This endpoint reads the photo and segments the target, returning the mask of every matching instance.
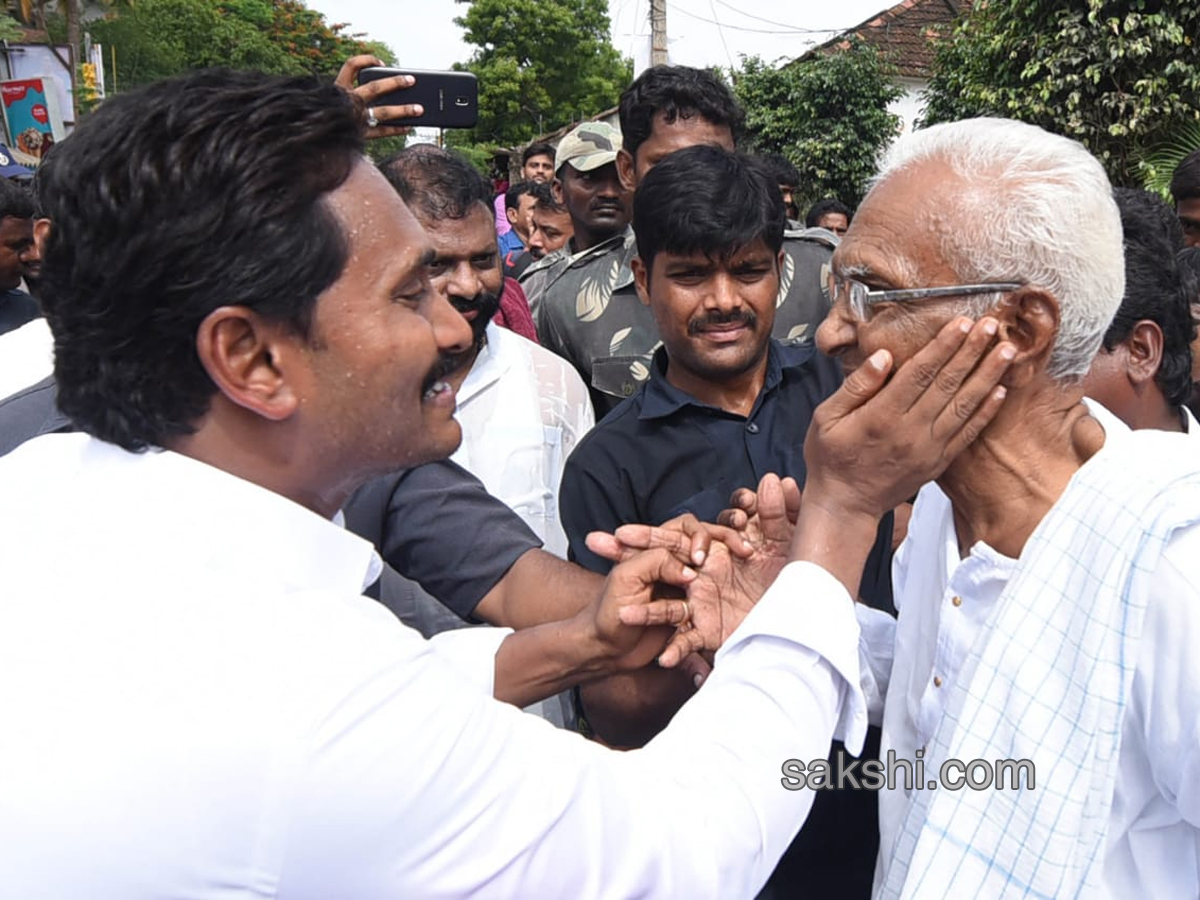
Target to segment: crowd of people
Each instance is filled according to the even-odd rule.
[[[744,114],[725,84],[704,69],[653,66],[621,94],[618,126],[594,121],[522,150],[501,192],[455,150],[415,143],[374,164],[363,151],[418,109],[375,105],[406,77],[352,87],[360,56],[333,83],[208,69],[117,96],[87,116],[25,185],[0,177],[0,703],[7,725],[0,747],[0,881],[13,896],[532,897],[1165,897],[1200,895],[1200,574],[1200,425],[1189,408],[1200,376],[1200,151],[1175,171],[1172,206],[1141,189],[1113,188],[1098,161],[1074,141],[1013,120],[969,119],[897,137],[858,209],[826,197],[801,214],[799,174],[786,159],[743,152]],[[789,781],[788,774],[847,762],[926,772],[876,790]],[[947,765],[1029,763],[1013,784],[958,791],[937,780]]]

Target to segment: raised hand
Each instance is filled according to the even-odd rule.
[[[978,436],[999,410],[1006,391],[999,384],[1016,351],[1004,342],[992,347],[999,323],[987,317],[974,324],[968,319],[956,318],[947,323],[935,338],[888,378],[893,362],[887,350],[876,351],[867,362],[848,377],[840,389],[817,408],[804,445],[808,473],[804,505],[832,500],[844,512],[869,514],[877,519],[914,495],[922,485],[935,478]]]
[[[645,625],[678,624],[677,631],[659,658],[660,665],[672,668],[691,653],[717,650],[758,601],[787,561],[792,529],[789,519],[788,494],[778,476],[768,474],[760,483],[757,495],[753,541],[744,543],[749,552],[736,554],[722,541],[712,541],[694,580],[688,585],[685,599],[666,599],[622,610],[623,621]],[[636,525],[637,530],[629,539],[653,538],[655,530]],[[679,538],[671,551],[675,556],[691,547],[685,538]],[[668,530],[659,537],[669,542],[674,531]]]
[[[360,86],[355,84],[357,73],[366,68],[385,64],[372,55],[359,55],[350,58],[344,63],[335,79],[335,84],[350,92],[362,101],[369,116],[373,116],[377,122],[393,121],[423,115],[424,109],[420,104],[409,104],[378,106],[373,105],[374,100],[386,94],[413,86],[415,79],[408,75],[376,80]],[[371,139],[408,134],[411,129],[403,126],[374,124],[368,117],[365,138]]]

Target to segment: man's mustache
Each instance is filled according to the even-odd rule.
[[[745,310],[735,310],[727,313],[713,312],[701,317],[690,320],[688,324],[688,334],[693,335],[713,327],[735,324],[742,324],[751,330],[757,326],[757,315],[751,311]]]

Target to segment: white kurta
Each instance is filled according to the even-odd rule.
[[[1200,896],[1200,652],[1200,526],[1177,532],[1165,550],[1154,583],[1138,657],[1132,697],[1126,711],[1103,867],[1103,887],[1109,898]],[[1016,569],[1016,561],[979,542],[961,559],[949,500],[936,484],[929,484],[919,493],[906,538],[893,563],[894,591],[899,621],[859,606],[865,679],[873,720],[877,721],[882,703],[883,757],[890,751],[910,762],[929,745],[946,710],[949,688],[987,624],[1001,594]],[[900,788],[880,794],[881,850],[875,883],[883,883],[908,810],[917,793]],[[1106,430],[1127,428],[1100,406],[1090,405]]]
[[[487,340],[457,394],[458,409],[456,415],[463,429],[463,442],[451,458],[481,480],[489,492],[514,510],[544,542],[545,549],[565,559],[568,544],[558,514],[558,496],[565,460],[595,421],[586,386],[572,366],[560,357],[517,334],[492,323],[487,327]]]

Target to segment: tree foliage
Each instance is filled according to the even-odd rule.
[[[779,153],[795,164],[802,178],[796,201],[802,208],[824,197],[835,196],[851,206],[858,205],[875,170],[878,154],[896,134],[900,119],[886,108],[903,93],[901,88],[888,79],[886,64],[872,46],[855,43],[845,49],[776,68],[756,56],[743,59],[741,69],[733,73],[734,93],[747,111],[748,144],[756,151]]]
[[[465,14],[454,21],[465,30],[464,40],[476,48],[467,64],[455,67],[475,73],[479,80],[479,122],[475,129],[451,134],[452,143],[514,146],[546,132],[593,115],[616,104],[619,95],[632,79],[632,64],[612,47],[606,0],[474,0]]]
[[[357,53],[387,51],[382,45],[365,43],[360,35],[348,34],[344,24],[328,24],[322,14],[305,6],[300,0],[142,0],[113,9],[110,15],[89,25],[92,38],[117,51],[116,84],[123,89],[198,68],[216,66],[255,69],[276,74],[335,74],[345,59]],[[111,66],[111,53],[106,53],[106,66]],[[113,73],[108,72],[110,86]]]
[[[1200,121],[1200,5],[1193,0],[993,0],[975,5],[951,32],[939,40],[934,75],[927,93],[926,124],[980,115],[996,115],[1019,119],[1080,140],[1101,160],[1116,184],[1135,185],[1155,176],[1154,165],[1146,157],[1159,145],[1173,142],[1189,122]]]

